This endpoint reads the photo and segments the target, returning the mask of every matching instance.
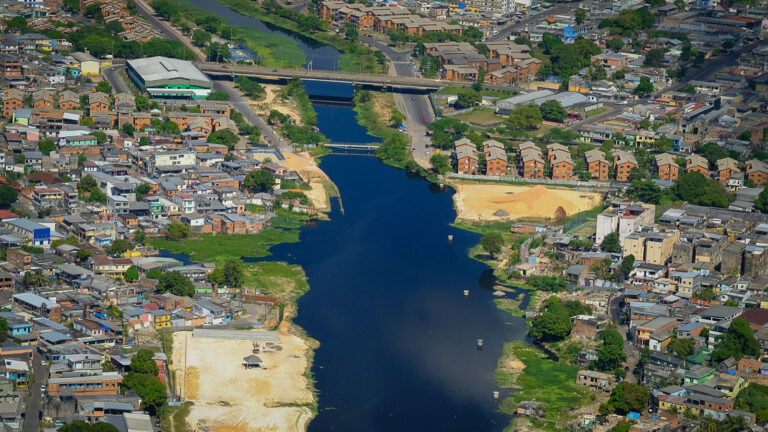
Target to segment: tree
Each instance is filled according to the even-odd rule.
[[[543,119],[550,121],[557,122],[561,122],[567,117],[567,112],[560,102],[560,101],[552,99],[544,102],[539,106]]]
[[[139,111],[144,111],[148,109],[149,107],[149,99],[145,96],[141,95],[137,95],[135,98],[135,102],[136,108]]]
[[[238,288],[242,286],[244,276],[241,261],[236,259],[230,259],[225,261],[223,265],[218,267],[208,276],[206,280],[211,283],[221,284],[226,286]]]
[[[195,293],[195,289],[193,283],[188,278],[184,276],[178,271],[170,271],[162,274],[159,278],[157,285],[157,292],[162,293],[169,292],[175,295],[182,296],[193,297]]]
[[[481,247],[488,253],[493,257],[494,257],[501,252],[504,241],[502,236],[499,232],[491,231],[486,234],[481,238],[480,243]]]
[[[622,249],[618,232],[612,232],[604,237],[600,245],[600,247],[603,251],[616,253],[621,251]]]
[[[107,139],[107,135],[103,132],[99,131],[93,131],[92,130],[91,135],[97,138],[97,142],[100,144],[106,143],[108,138]]]
[[[166,403],[167,399],[167,395],[165,389],[165,385],[160,381],[158,377],[151,374],[130,372],[124,376],[123,386],[127,389],[136,391],[136,393],[142,400],[143,405],[151,414],[156,414],[158,409]]]
[[[96,91],[108,94],[111,94],[113,89],[112,88],[112,87],[108,82],[103,80],[98,83],[95,88]]]
[[[208,46],[206,50],[206,54],[208,61],[215,62],[220,62],[228,58],[230,55],[229,49],[227,45],[223,43],[212,42]]]
[[[768,421],[768,387],[757,383],[753,383],[748,385],[745,389],[738,393],[734,403],[734,408],[750,412],[757,414],[757,422],[761,424]]]
[[[639,412],[644,412],[647,408],[650,395],[650,391],[644,386],[637,384],[623,381],[614,388],[609,399],[608,403],[613,406],[615,412],[622,415],[627,415],[630,411]]]
[[[131,359],[130,366],[130,371],[136,373],[145,373],[155,375],[157,375],[159,371],[157,364],[153,359],[155,352],[149,349],[139,349]]]
[[[399,111],[397,110],[393,110],[390,116],[389,123],[391,126],[396,127],[402,126],[405,120],[405,115]]]
[[[655,183],[651,181],[634,181],[628,189],[627,193],[631,197],[637,200],[653,204],[657,204],[661,201],[662,193],[661,188]]]
[[[645,97],[649,95],[654,92],[654,86],[649,77],[645,76],[641,76],[640,82],[632,93],[641,97]]]
[[[143,245],[145,243],[146,239],[146,233],[140,229],[136,229],[133,234],[134,234],[134,241],[139,244]]]
[[[43,273],[42,269],[36,269],[29,271],[25,272],[23,277],[23,281],[26,287],[38,287],[44,285],[46,281],[45,275]]]
[[[142,196],[145,195],[149,194],[152,190],[152,186],[146,183],[142,183],[136,187],[135,195],[137,200],[141,199]]]
[[[552,342],[562,340],[569,335],[573,325],[570,313],[566,306],[561,303],[557,297],[552,297],[545,302],[544,311],[533,319],[528,334],[532,338],[542,342]]]
[[[187,225],[181,222],[175,221],[170,222],[165,231],[165,237],[170,240],[177,240],[187,238],[191,233],[191,228]]]
[[[443,174],[451,170],[451,167],[449,158],[443,154],[435,154],[430,157],[430,163],[434,169],[438,174]]]
[[[673,339],[668,343],[667,348],[667,352],[671,353],[680,358],[684,359],[693,354],[696,343],[695,339],[689,338],[679,338],[673,337]]]
[[[630,254],[623,258],[619,268],[623,275],[629,275],[634,268],[634,264],[636,260],[633,254]]]
[[[213,132],[208,136],[207,141],[211,143],[226,145],[231,151],[235,146],[239,140],[239,137],[235,133],[228,129]]]
[[[687,201],[692,204],[705,206],[709,206],[727,208],[730,200],[730,196],[723,186],[716,180],[707,178],[698,172],[691,172],[682,174],[674,185],[670,189],[671,193],[681,200]]]
[[[106,249],[111,255],[115,256],[119,256],[132,249],[132,245],[129,241],[122,239],[117,239]]]
[[[577,24],[582,24],[586,18],[586,13],[582,8],[578,8],[574,13],[574,17],[575,19]]]
[[[162,275],[162,271],[157,269],[152,269],[147,272],[146,277],[148,279],[159,279]]]
[[[9,329],[8,323],[7,322],[5,318],[0,318],[0,342],[4,342],[7,338],[7,333]]]
[[[78,0],[64,0],[63,5],[71,11],[76,13],[80,11],[80,1]]]
[[[754,336],[753,332],[749,325],[749,322],[742,318],[737,318],[732,321],[730,326],[725,333],[716,347],[712,352],[711,357],[713,362],[718,363],[730,357],[733,357],[738,360],[746,355],[753,356],[759,356],[760,352],[760,347],[758,342]]]
[[[768,187],[765,187],[758,196],[755,201],[755,208],[759,210],[764,213],[768,213]],[[0,203],[2,200],[0,198]]]
[[[135,127],[130,123],[126,123],[121,127],[121,131],[129,135],[129,136],[133,136],[135,132]]]
[[[470,89],[465,89],[458,93],[456,104],[455,102],[456,107],[462,109],[471,107],[477,105],[481,99],[481,95],[477,92]]]
[[[248,173],[245,178],[243,183],[245,187],[253,192],[271,192],[275,185],[275,179],[273,175],[269,170],[263,169],[257,169]]]
[[[624,341],[618,331],[610,329],[603,331],[600,336],[604,343],[597,350],[598,359],[595,363],[595,367],[599,370],[605,372],[614,370],[620,367],[622,363],[626,360],[626,355],[624,352]]]
[[[92,251],[91,251],[87,249],[79,249],[76,254],[76,258],[78,262],[82,262],[86,260],[93,255]]]
[[[645,56],[644,65],[652,67],[661,67],[664,61],[665,51],[667,50],[659,48],[655,48],[657,49],[652,49],[647,52]]]
[[[45,155],[49,155],[51,151],[55,150],[55,143],[51,140],[42,140],[38,142],[38,147],[41,152]]]
[[[616,52],[618,52],[624,48],[625,44],[621,38],[616,37],[616,38],[609,39],[606,43],[606,48],[610,49]]]
[[[199,47],[202,47],[206,45],[211,42],[211,34],[201,29],[194,29],[192,36],[192,40],[195,45]]]
[[[134,266],[130,266],[126,271],[123,276],[123,277],[125,281],[130,283],[138,281],[139,277],[139,273],[137,268]]]
[[[9,208],[11,204],[16,203],[18,196],[18,192],[12,187],[8,185],[2,184],[4,185],[0,185],[0,207],[5,208]]]
[[[476,92],[480,92],[482,90],[484,83],[486,73],[484,69],[481,68],[478,73],[477,79],[473,82],[472,86],[472,90]],[[486,45],[482,44],[478,45],[486,48],[484,49],[489,52],[489,50]]]
[[[152,8],[154,9],[157,14],[169,20],[174,16],[179,14],[179,9],[171,1],[167,0],[153,0],[151,3]]]
[[[519,107],[510,112],[509,116],[506,122],[508,128],[514,130],[531,130],[536,129],[542,120],[542,113],[536,105],[525,106]]]

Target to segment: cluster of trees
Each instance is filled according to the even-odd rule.
[[[613,329],[604,330],[600,335],[603,342],[597,351],[598,359],[594,363],[593,367],[600,371],[607,372],[621,370],[620,375],[623,375],[623,370],[619,368],[626,359],[626,355],[624,351],[624,341],[619,332]]]
[[[0,185],[0,208],[9,208],[12,204],[16,202],[18,197],[18,192],[14,188],[6,184],[2,184],[4,185]]]
[[[178,271],[171,271],[160,274],[156,289],[158,293],[164,293],[168,292],[180,296],[193,297],[195,293],[195,289],[192,282]]]
[[[133,245],[129,241],[122,239],[118,239],[113,241],[113,242],[110,246],[105,249],[110,255],[114,256],[118,256],[122,255],[126,252],[133,249]]]
[[[239,137],[235,133],[228,129],[213,132],[208,136],[207,141],[213,143],[225,145],[231,150],[235,147],[235,144],[239,141]]]
[[[158,370],[158,366],[152,358],[154,355],[154,351],[147,349],[140,349],[131,360],[130,371],[124,376],[123,387],[130,390],[134,390],[139,397],[141,397],[143,406],[152,414],[157,414],[158,410],[167,402],[167,396],[164,385],[157,376]]]
[[[92,424],[84,421],[76,420],[72,422],[65,425],[58,429],[61,432],[120,432],[114,425],[104,422],[97,422]]]
[[[78,193],[81,200],[88,202],[106,203],[107,197],[100,189],[95,179],[91,175],[87,175],[78,182]]]
[[[637,384],[623,381],[614,388],[609,399],[606,403],[599,405],[598,412],[602,415],[616,414],[625,415],[632,411],[641,413],[647,409],[651,392],[644,386]]]
[[[636,30],[651,29],[655,22],[655,18],[652,12],[646,7],[633,10],[624,10],[612,19],[607,18],[602,20],[599,24],[599,28],[611,27],[610,34],[618,34],[629,38]]]
[[[667,352],[671,353],[680,358],[684,359],[693,354],[695,349],[696,341],[691,338],[678,338],[673,336],[672,340],[671,340],[667,346]]]
[[[750,384],[738,394],[734,403],[734,408],[737,409],[755,413],[757,418],[757,422],[761,424],[768,421],[768,386],[753,383]]]
[[[179,240],[184,239],[189,237],[191,233],[191,228],[187,225],[181,222],[175,221],[171,221],[167,227],[164,234],[167,239],[172,240]]]
[[[383,161],[396,165],[400,165],[405,163],[409,160],[408,149],[409,142],[406,134],[393,134],[384,140],[376,150],[376,157]]]
[[[579,39],[571,44],[565,44],[561,39],[549,34],[545,34],[542,41],[539,45],[549,57],[543,61],[537,75],[543,78],[553,75],[557,75],[566,80],[581,69],[591,65],[591,57],[602,52],[601,48],[588,39]]]
[[[671,188],[663,192],[657,184],[649,180],[634,180],[627,191],[628,195],[634,199],[653,204],[658,204],[665,200],[675,201],[682,200],[697,205],[727,208],[733,197],[718,181],[708,178],[697,172],[683,173]],[[768,200],[768,193],[766,199]]]
[[[308,15],[289,9],[284,8],[275,2],[265,1],[262,5],[263,7],[269,14],[278,16],[289,20],[293,22],[297,23],[299,30],[303,32],[311,32],[311,33],[328,30],[328,23],[318,16],[314,15]]]
[[[444,42],[457,41],[474,43],[483,39],[484,35],[477,27],[468,27],[463,30],[461,36],[451,32],[429,32],[422,36],[411,34],[407,34],[402,30],[393,31],[389,33],[389,37],[392,42],[399,44],[410,42],[415,42],[418,46],[427,43]]]
[[[543,306],[543,312],[532,320],[528,336],[541,342],[554,342],[563,340],[569,335],[573,327],[571,320],[572,316],[591,313],[591,309],[577,301],[573,301],[561,302],[558,297],[553,296],[549,298]]]
[[[237,76],[234,81],[239,90],[253,99],[260,100],[264,98],[266,94],[266,91],[264,87],[252,78],[243,76]]]
[[[213,283],[230,287],[238,288],[242,286],[244,282],[244,272],[242,262],[237,259],[228,259],[221,265],[217,265],[216,269],[207,277],[207,281]]]
[[[738,360],[745,356],[760,356],[760,346],[753,333],[750,327],[749,322],[742,318],[737,318],[732,321],[730,326],[726,331],[718,344],[711,354],[711,358],[714,363],[718,363],[730,357],[733,357]]]
[[[246,176],[243,183],[246,188],[253,192],[272,192],[276,184],[276,181],[273,174],[268,170],[262,168],[249,172]]]
[[[156,56],[164,56],[177,58],[185,60],[193,60],[197,58],[195,54],[181,42],[175,39],[153,38],[146,42],[132,41],[123,41],[117,34],[123,31],[118,21],[113,21],[117,25],[95,26],[85,26],[67,34],[61,32],[57,30],[47,30],[42,32],[49,38],[66,39],[73,44],[74,49],[78,51],[87,51],[96,57],[111,54],[118,58],[129,59]]]
[[[600,247],[603,251],[608,252],[616,253],[621,252],[622,249],[620,241],[620,237],[618,232],[612,232],[604,237],[600,245]]]
[[[444,117],[434,121],[428,126],[428,130],[432,133],[431,139],[432,143],[436,148],[445,149],[449,149],[453,147],[455,141],[462,137],[469,130],[469,126],[467,124],[450,117]]]

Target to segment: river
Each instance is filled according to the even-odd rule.
[[[334,199],[329,220],[302,228],[300,242],[273,246],[271,259],[302,265],[311,288],[299,301],[296,322],[321,344],[315,355],[313,370],[319,395],[319,415],[309,424],[309,431],[440,431],[444,432],[501,431],[509,424],[510,416],[500,413],[491,393],[498,390],[493,373],[505,342],[525,337],[525,322],[496,308],[491,294],[495,280],[489,267],[468,257],[467,250],[478,243],[480,235],[450,227],[455,217],[451,188],[444,188],[385,165],[373,157],[330,154],[319,165],[340,188],[344,212]],[[350,105],[314,103],[320,131],[333,142],[378,142],[358,125]],[[258,20],[221,7],[213,1],[191,0],[192,4],[225,17],[230,24],[256,27],[269,32],[279,31]],[[333,47],[311,45],[301,38],[299,44],[313,61],[315,69],[333,69],[339,53]],[[305,83],[310,95],[351,96],[351,86]],[[484,347],[478,350],[477,339],[484,339]]]

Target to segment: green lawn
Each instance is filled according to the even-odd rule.
[[[501,405],[501,410],[510,413],[514,411],[518,403],[525,400],[534,400],[544,405],[544,419],[550,422],[562,421],[568,418],[566,411],[580,407],[595,400],[595,395],[587,389],[576,385],[575,378],[579,368],[551,360],[538,349],[519,342],[513,342],[504,344],[504,354],[499,361],[499,366],[496,371],[496,379],[502,387],[513,387],[521,389],[504,400]],[[513,376],[506,367],[511,355],[523,363],[525,367],[517,377]]]
[[[458,114],[451,117],[457,120],[466,122],[482,126],[488,126],[500,124],[504,122],[504,117],[497,115],[493,109],[483,108],[475,108],[473,111],[465,113]]]
[[[268,295],[279,298],[285,302],[295,303],[298,298],[309,290],[306,276],[302,268],[297,265],[291,265],[284,262],[260,262],[246,264],[245,269],[246,276],[245,281],[245,286],[250,286],[257,287]]]

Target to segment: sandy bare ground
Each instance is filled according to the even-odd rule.
[[[226,431],[253,432],[270,431],[303,432],[314,414],[307,406],[313,403],[313,396],[309,388],[309,384],[303,374],[308,364],[307,359],[308,346],[301,338],[290,333],[280,331],[280,344],[284,350],[257,354],[264,361],[265,369],[256,368],[247,370],[241,364],[244,357],[253,354],[251,341],[193,338],[191,332],[176,332],[173,336],[173,360],[171,368],[176,378],[176,391],[185,399],[194,403],[187,418],[188,430],[207,426],[212,431]]]
[[[295,104],[293,103],[283,101],[281,97],[282,86],[265,84],[263,86],[265,87],[266,93],[265,99],[260,101],[253,101],[249,102],[252,108],[260,115],[262,115],[265,119],[271,110],[276,110],[291,117],[299,125],[301,117]]]
[[[457,220],[484,221],[511,220],[522,218],[553,218],[558,207],[562,206],[568,216],[593,208],[602,202],[602,194],[596,193],[584,192],[565,188],[561,189],[548,187],[540,185],[532,186],[521,186],[498,184],[488,184],[459,181],[452,181],[451,184],[455,187],[454,202],[457,212]],[[498,210],[503,210],[507,215],[494,215]]]
[[[307,152],[296,153],[284,152],[286,160],[284,164],[288,169],[297,171],[303,180],[311,186],[312,190],[303,191],[320,212],[325,212],[330,211],[330,201],[324,183],[331,183],[330,179],[318,166],[314,159]]]

